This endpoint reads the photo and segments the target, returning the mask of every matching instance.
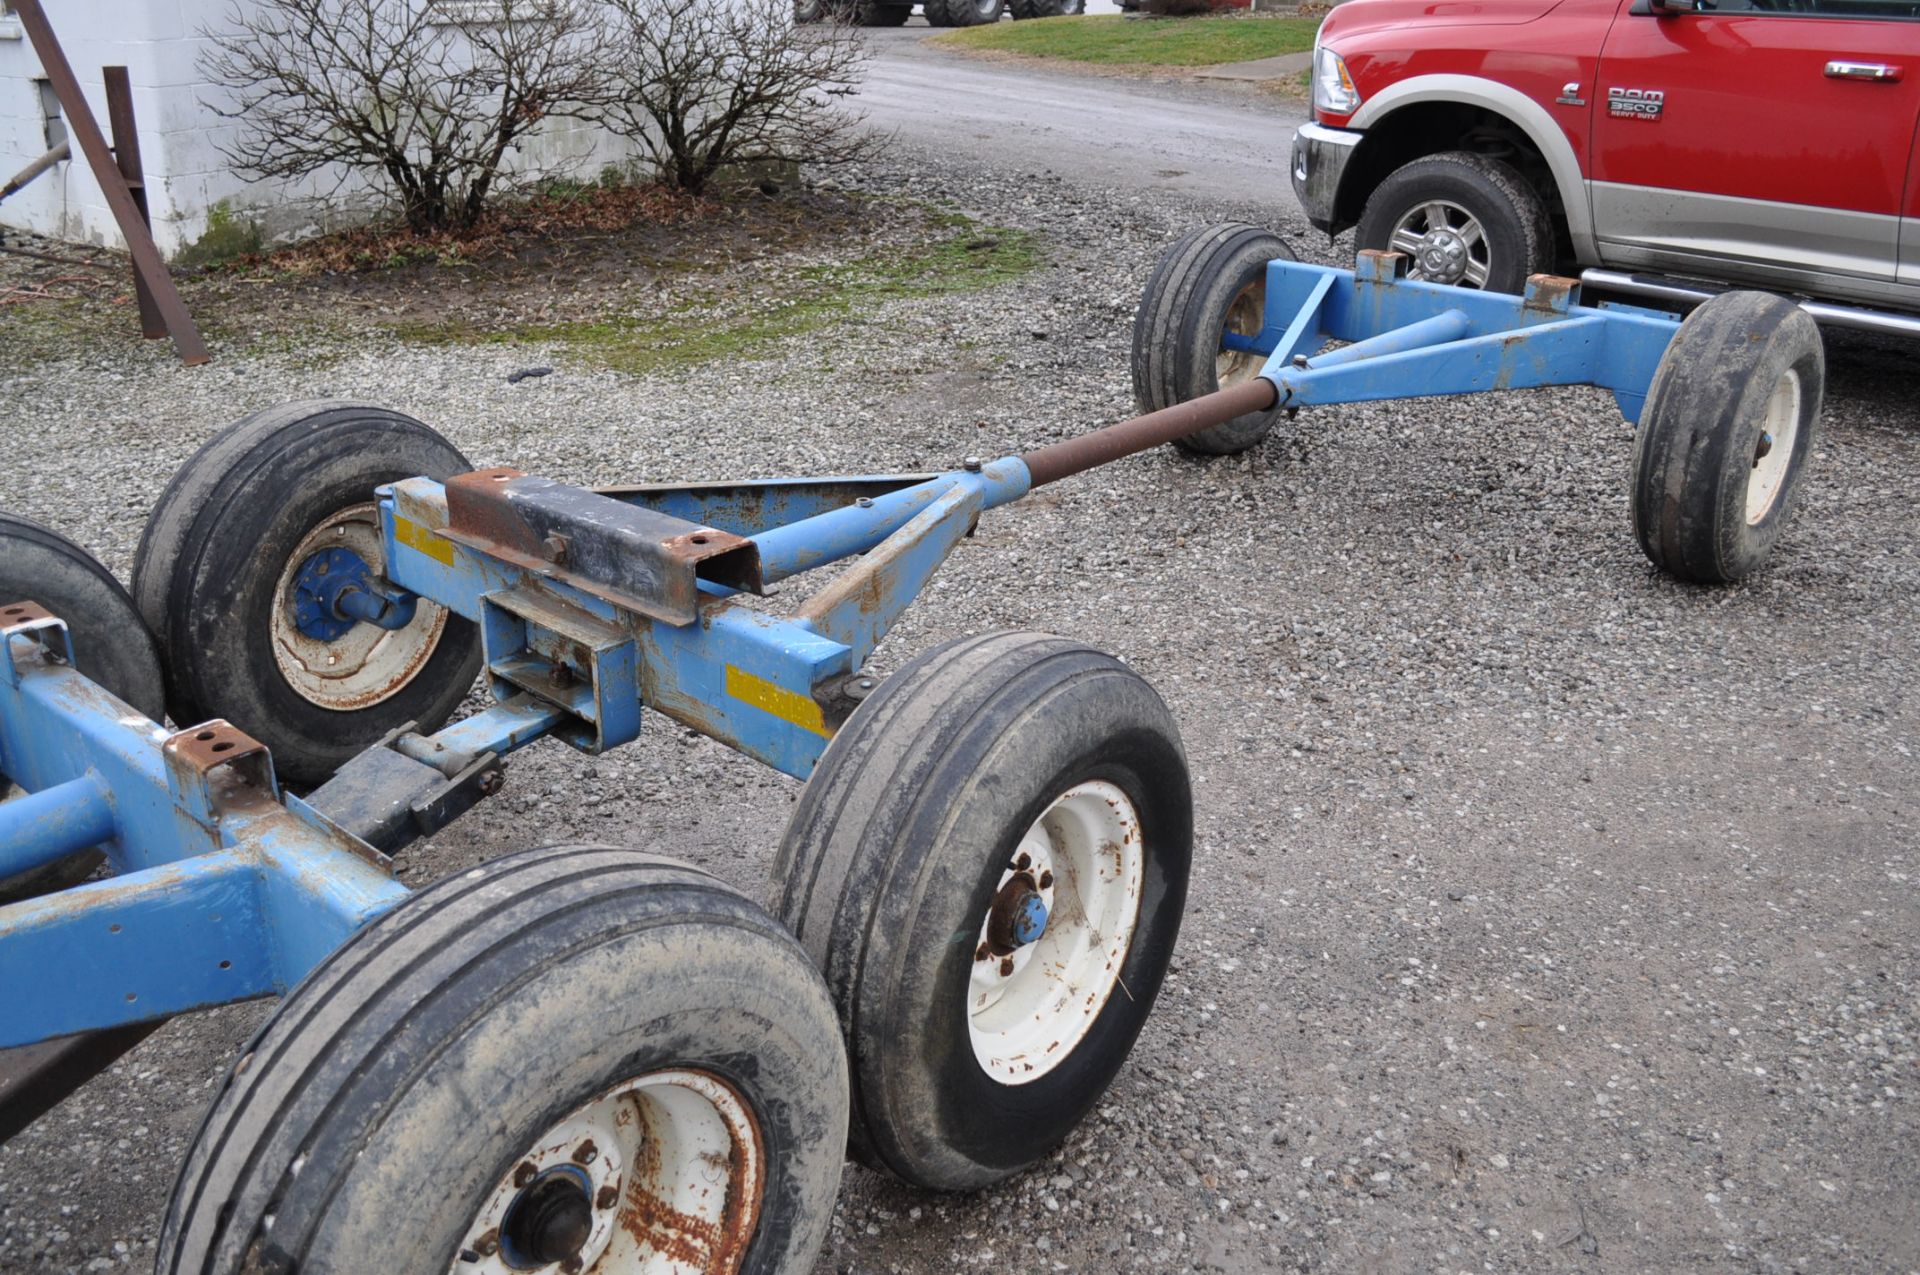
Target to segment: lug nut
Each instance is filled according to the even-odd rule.
[[[513,1185],[517,1188],[526,1186],[537,1174],[537,1168],[529,1161],[523,1161],[515,1170],[513,1178]]]
[[[572,1158],[575,1163],[585,1165],[593,1163],[598,1153],[596,1145],[590,1140],[582,1143],[574,1152]]]
[[[596,1196],[595,1204],[597,1208],[606,1209],[614,1207],[618,1200],[618,1191],[613,1185],[607,1185],[600,1188]]]
[[[1005,977],[1012,975],[1014,968],[1014,962],[1012,956],[1008,956],[1002,960],[999,968],[1001,976]]]

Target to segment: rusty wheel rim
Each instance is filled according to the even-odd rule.
[[[448,1265],[449,1275],[500,1275],[529,1271],[598,1275],[730,1275],[740,1269],[758,1224],[765,1177],[763,1145],[757,1122],[744,1098],[729,1083],[703,1070],[675,1069],[652,1072],[611,1087],[544,1132],[491,1190]]]
[[[1000,1084],[1019,1085],[1043,1078],[1066,1060],[1090,1030],[1116,989],[1139,917],[1144,884],[1144,851],[1139,817],[1126,793],[1110,783],[1095,781],[1076,786],[1057,798],[1024,835],[1003,871],[991,906],[981,923],[969,985],[969,1037],[977,1063]],[[1024,910],[1030,918],[1037,898],[1041,933],[1030,939],[1014,932],[1013,919]]]
[[[1249,338],[1257,337],[1264,325],[1265,301],[1265,277],[1263,273],[1241,289],[1230,304],[1223,326],[1222,337],[1229,333]],[[1215,356],[1216,386],[1222,390],[1247,381],[1258,373],[1265,361],[1264,357],[1254,353],[1221,349]]]
[[[307,702],[331,711],[350,712],[371,707],[392,698],[414,680],[431,657],[445,629],[449,613],[439,605],[422,598],[411,623],[395,631],[360,622],[334,641],[323,641],[301,632],[296,617],[296,577],[302,565],[312,556],[329,549],[343,549],[358,555],[376,575],[384,569],[384,553],[375,504],[367,503],[340,510],[311,529],[289,557],[277,584],[271,620],[271,643],[276,663],[285,682]]]

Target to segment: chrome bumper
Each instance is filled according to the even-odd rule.
[[[1345,169],[1363,135],[1359,132],[1332,128],[1309,122],[1297,127],[1293,141],[1291,169],[1293,188],[1309,222],[1316,228],[1333,235],[1346,228],[1346,224],[1336,224],[1337,197]]]

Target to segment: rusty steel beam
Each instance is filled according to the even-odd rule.
[[[127,242],[137,275],[144,280],[173,339],[176,353],[186,365],[204,364],[210,359],[204,342],[169,274],[129,188],[47,18],[41,0],[12,0],[12,5],[64,110],[69,131],[88,163]]]
[[[139,148],[128,70],[123,65],[102,68],[114,158],[131,194],[142,223],[151,231],[151,218]],[[167,335],[167,327],[153,294],[142,274],[135,271],[135,287],[143,338],[158,339]]]
[[[1247,382],[1020,455],[1031,475],[1031,485],[1037,487],[1152,448],[1246,414],[1272,409],[1279,399],[1273,382],[1256,376]]]

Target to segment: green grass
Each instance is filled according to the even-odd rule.
[[[1166,67],[1198,67],[1252,60],[1311,50],[1318,19],[1221,16],[1155,19],[1107,15],[1053,18],[959,29],[932,37],[932,42],[968,50],[1005,52],[1027,56],[1115,66]]]
[[[756,285],[727,295],[695,294],[665,312],[487,331],[456,324],[403,326],[398,335],[416,343],[527,343],[563,345],[594,364],[634,374],[647,374],[723,358],[749,358],[777,341],[857,320],[864,309],[888,300],[934,296],[983,288],[1014,280],[1040,265],[1033,237],[1021,231],[978,226],[963,217],[937,217],[945,236],[906,254],[875,254],[846,264],[805,267],[784,277],[756,276]]]

